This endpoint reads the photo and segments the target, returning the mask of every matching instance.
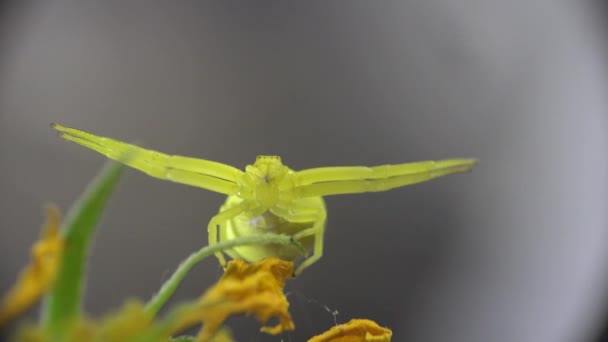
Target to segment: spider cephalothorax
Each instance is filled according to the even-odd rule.
[[[277,156],[273,156],[259,155],[256,159],[254,164],[246,166],[245,172],[238,181],[239,185],[239,191],[237,195],[242,199],[255,201],[258,206],[267,210],[276,206],[282,201],[289,200],[286,187],[292,187],[290,175],[293,172],[289,168],[282,164],[281,158]]]
[[[117,160],[155,177],[206,189],[227,195],[226,202],[208,224],[209,244],[244,236],[270,232],[290,235],[313,252],[298,266],[297,274],[320,258],[323,251],[323,236],[327,214],[322,196],[344,194],[383,191],[429,180],[451,174],[469,171],[478,162],[473,159],[452,159],[367,167],[363,166],[325,167],[294,171],[285,166],[277,156],[259,156],[253,165],[248,165],[244,172],[232,166],[207,160],[166,154],[145,149],[108,138],[98,136],[76,129],[52,124],[62,137],[94,150],[112,159]],[[273,256],[285,259],[296,259],[295,251],[274,245],[236,247],[226,252],[231,257],[254,261]],[[222,266],[226,263],[223,253],[216,253]]]

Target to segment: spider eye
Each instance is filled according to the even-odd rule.
[[[278,156],[270,155],[259,155],[256,157],[256,161],[267,160],[274,160],[279,161],[282,159]]]

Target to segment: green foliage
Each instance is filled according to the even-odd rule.
[[[60,340],[62,332],[67,331],[69,324],[79,317],[81,312],[84,277],[85,268],[89,250],[90,243],[95,232],[95,228],[109,197],[116,185],[123,168],[122,164],[109,161],[88,186],[69,212],[63,229],[63,235],[66,241],[66,245],[61,260],[55,284],[45,298],[42,314],[43,323],[50,334]]]

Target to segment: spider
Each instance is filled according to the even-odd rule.
[[[264,233],[288,234],[313,253],[300,263],[295,273],[298,274],[321,258],[323,251],[323,238],[326,222],[327,213],[323,196],[384,191],[456,173],[468,172],[478,161],[474,159],[455,159],[397,164],[368,167],[364,166],[323,167],[295,171],[284,165],[279,156],[259,155],[252,165],[247,165],[243,171],[231,166],[208,160],[168,154],[146,149],[105,137],[97,136],[78,129],[51,124],[63,138],[94,150],[111,159],[118,160],[153,177],[201,188],[228,195],[218,214],[208,222],[209,245],[243,236]],[[224,252],[233,259],[243,259],[251,262],[272,256],[294,261],[298,256],[291,248],[271,244],[237,247]],[[220,252],[215,255],[223,267],[226,263],[225,256]],[[126,152],[131,156],[123,161]]]

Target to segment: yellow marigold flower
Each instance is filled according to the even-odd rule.
[[[62,342],[73,342],[92,341],[98,328],[95,322],[83,319],[79,319],[78,323],[71,326],[71,330],[66,335]],[[16,335],[10,341],[17,342],[53,342],[53,339],[45,328],[39,325],[27,324],[20,327]]]
[[[80,316],[75,324],[71,325],[70,329],[65,335],[63,342],[97,341],[112,342],[118,342],[135,341],[154,327],[154,323],[152,315],[146,311],[143,303],[137,300],[129,300],[121,309],[105,317],[104,319],[95,321]],[[14,341],[23,342],[51,342],[53,340],[49,333],[41,326],[30,325],[21,328]],[[156,342],[167,341],[169,336],[169,332],[162,334],[156,334],[152,340]]]
[[[392,336],[392,332],[390,329],[382,327],[373,321],[365,319],[353,319],[347,323],[335,326],[329,330],[308,340],[308,342],[390,342]]]
[[[279,318],[279,324],[273,327],[263,326],[260,331],[275,335],[287,330],[294,330],[295,326],[288,311],[289,304],[283,292],[286,279],[293,275],[293,263],[276,258],[269,258],[252,264],[248,264],[241,260],[233,260],[228,263],[224,274],[214,286],[206,291],[197,304],[195,310],[186,310],[180,315],[179,324],[180,328],[184,328],[199,322],[203,322],[203,328],[197,337],[197,341],[209,341],[229,316],[239,314],[253,315],[263,324],[273,317]]]
[[[128,300],[121,310],[113,314],[108,315],[101,323],[99,328],[95,335],[96,338],[101,341],[129,341],[137,337],[148,329],[154,325],[154,318],[152,314],[146,311],[143,302],[136,300]]]
[[[54,206],[48,206],[46,209],[46,221],[42,230],[41,239],[32,247],[30,264],[21,272],[14,287],[6,294],[0,307],[0,326],[11,320],[32,306],[52,284],[56,275],[60,258],[64,245],[64,241],[59,232],[61,221],[61,216],[59,210]]]

